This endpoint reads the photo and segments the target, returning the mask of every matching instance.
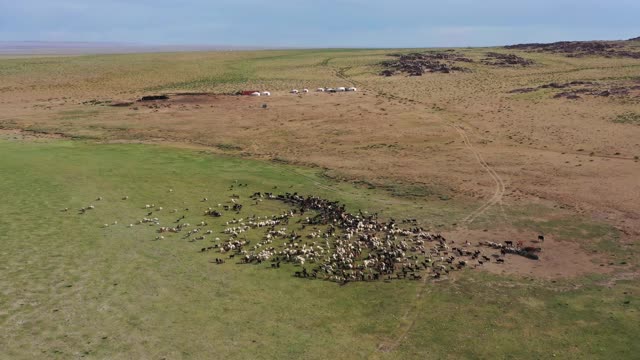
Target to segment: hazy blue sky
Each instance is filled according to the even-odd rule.
[[[640,36],[640,0],[542,0],[530,1],[506,0],[422,0],[274,0],[270,1],[248,0],[0,0],[0,41],[16,40],[129,42],[151,44],[206,44],[323,47],[401,47],[498,45],[523,42],[545,42],[562,40],[617,39]]]

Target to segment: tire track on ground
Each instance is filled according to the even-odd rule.
[[[455,121],[439,117],[456,131],[463,141],[465,146],[474,156],[476,160],[480,165],[489,175],[495,184],[495,188],[492,196],[485,203],[465,217],[462,221],[463,225],[467,226],[493,206],[498,205],[503,215],[506,216],[502,205],[502,201],[506,188],[503,180],[493,168],[487,162],[473,145],[464,127]],[[414,316],[418,311],[419,301],[426,293],[428,278],[426,276],[417,289],[416,298],[413,303],[402,316],[399,326],[398,335],[390,341],[382,341],[373,352],[391,352],[398,348],[406,338],[414,327],[416,320],[416,316]],[[354,84],[358,83],[354,80],[348,77],[343,69],[336,69],[336,75]],[[423,105],[428,105],[421,101],[408,98],[395,96],[396,99],[410,100]],[[385,94],[379,90],[371,88],[383,96]],[[362,86],[366,86],[366,83],[358,82]]]
[[[462,220],[463,223],[467,225],[472,223],[476,218],[485,213],[490,208],[495,205],[499,206],[504,213],[502,206],[502,199],[504,195],[506,187],[503,180],[491,166],[486,162],[482,156],[473,146],[466,132],[462,126],[455,123],[451,122],[451,126],[456,130],[463,140],[466,148],[473,154],[477,161],[481,166],[489,175],[495,183],[495,189],[492,197],[477,209]]]
[[[503,180],[491,166],[487,163],[479,152],[473,146],[466,132],[462,126],[450,120],[443,119],[458,133],[463,140],[465,146],[474,156],[483,169],[487,172],[495,183],[495,189],[492,197],[462,220],[464,225],[469,225],[478,217],[485,213],[489,209],[495,205],[499,205],[504,215],[504,210],[502,207],[502,198],[505,192],[506,187]],[[428,278],[426,276],[417,290],[416,299],[414,303],[405,313],[402,318],[399,328],[399,334],[394,340],[381,342],[376,349],[377,352],[391,352],[398,348],[406,338],[415,325],[416,319],[415,315],[418,311],[418,303],[420,298],[425,294],[427,288]],[[403,322],[408,325],[402,326]]]

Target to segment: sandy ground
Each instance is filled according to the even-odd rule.
[[[518,255],[510,254],[505,254],[505,262],[501,264],[494,262],[486,263],[482,265],[473,265],[494,274],[514,274],[536,278],[549,279],[567,278],[596,273],[606,274],[615,270],[610,267],[606,258],[595,254],[591,254],[582,249],[578,243],[566,241],[558,241],[552,236],[546,236],[543,242],[535,240],[528,241],[526,245],[542,248],[539,261],[534,261]],[[491,253],[486,246],[477,245],[509,236],[513,239],[536,239],[537,235],[532,232],[510,229],[494,229],[490,231],[466,230],[457,230],[449,233],[449,239],[453,240],[458,244],[468,241],[473,245],[469,248],[479,249],[485,253]],[[496,250],[492,253],[500,254]]]

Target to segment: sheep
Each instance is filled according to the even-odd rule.
[[[254,92],[249,95],[251,96],[257,96],[257,97],[261,96],[261,93],[259,92]]]
[[[143,207],[146,209],[152,208],[151,207],[151,205],[147,204]]]
[[[346,88],[344,87],[339,87],[335,90],[338,92],[345,92],[346,90]]]
[[[319,88],[318,89],[317,87],[316,92],[325,92],[325,89],[321,87]]]
[[[357,88],[353,87],[349,87],[345,90],[351,92],[356,92],[357,90]]]
[[[99,197],[95,200],[97,201],[101,201],[102,199],[102,197]]]
[[[163,207],[159,207],[158,209],[157,207],[157,211],[162,211],[163,209]]]
[[[121,199],[123,200],[127,200],[130,198],[127,196],[125,196]]]
[[[263,96],[271,96],[271,93],[268,91],[264,91],[260,94]]]
[[[295,89],[293,89],[289,92],[292,94],[298,94],[299,92],[299,90]]]
[[[171,192],[175,191],[171,188],[167,190],[169,191],[167,192]]]
[[[109,224],[105,224],[107,223],[103,224],[104,229],[105,228],[109,226]]]
[[[309,90],[305,88],[305,90],[304,88],[302,92],[305,93],[309,93]]]

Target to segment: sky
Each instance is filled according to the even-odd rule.
[[[219,45],[277,47],[451,47],[501,45],[530,42],[547,42],[567,40],[624,39],[640,36],[640,0],[543,0],[529,1],[507,0],[314,0],[25,0],[0,0],[0,41],[69,41],[131,43],[153,45]]]

